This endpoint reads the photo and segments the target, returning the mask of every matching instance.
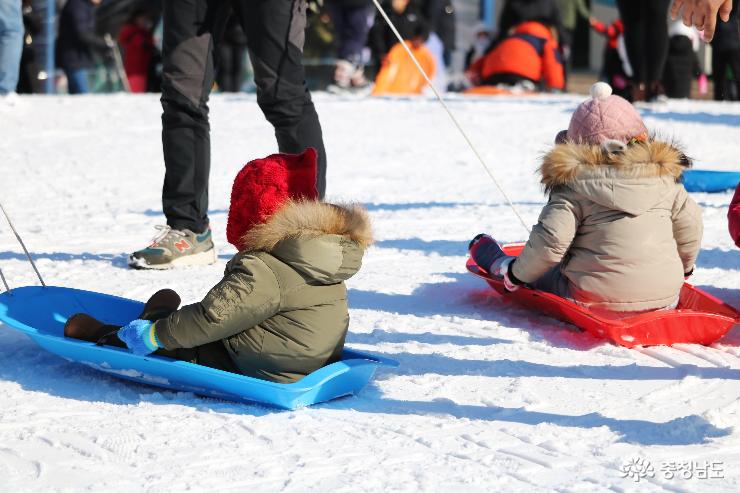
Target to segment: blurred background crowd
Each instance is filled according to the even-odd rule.
[[[439,90],[487,93],[527,91],[585,91],[596,78],[610,83],[616,92],[633,101],[691,97],[739,100],[737,79],[740,72],[740,27],[735,4],[730,22],[719,24],[711,43],[705,43],[700,32],[668,17],[669,0],[382,0],[381,5]],[[161,2],[157,0],[0,0],[0,93],[159,92],[161,70]],[[426,85],[371,0],[316,0],[308,2],[309,18],[304,55],[308,87],[332,92],[419,93]],[[233,18],[223,27],[217,57],[216,91],[234,92],[254,90],[245,36]]]

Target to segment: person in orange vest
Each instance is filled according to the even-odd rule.
[[[508,35],[490,49],[487,54],[471,64],[466,73],[471,82],[476,85],[520,85],[529,82],[535,84],[540,90],[559,91],[564,90],[565,84],[563,60],[559,49],[557,37],[553,30],[539,22],[528,21],[515,26]]]

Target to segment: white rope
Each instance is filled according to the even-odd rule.
[[[11,290],[2,271],[2,269],[0,269],[0,276],[8,294],[8,295],[12,295]]]
[[[42,277],[24,243],[20,236],[13,225],[11,219],[0,202],[0,209],[5,217],[11,229],[12,230],[25,253],[43,287],[47,287]]]
[[[432,83],[429,77],[424,70],[384,10],[381,6],[378,0],[372,0],[375,6],[405,50],[434,93],[437,99],[443,107],[452,121],[467,143],[484,169],[492,180],[524,228],[529,233],[530,229],[525,222],[489,167],[456,118],[449,108],[437,89]]]

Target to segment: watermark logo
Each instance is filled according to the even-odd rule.
[[[655,477],[655,470],[649,460],[642,458],[636,457],[630,459],[623,464],[620,469],[621,475],[624,478],[630,477],[633,481],[638,482],[643,479]]]
[[[670,480],[676,478],[686,480],[695,479],[720,479],[724,478],[724,463],[721,461],[668,461],[661,462],[658,470],[663,479]],[[656,475],[656,469],[648,459],[637,457],[633,457],[624,462],[620,468],[620,475],[624,478],[629,478],[636,482],[640,481],[647,478],[654,478]]]

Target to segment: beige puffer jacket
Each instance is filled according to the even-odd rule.
[[[617,311],[634,311],[655,309],[667,306],[676,300],[684,279],[684,273],[692,270],[700,248],[702,229],[701,210],[678,181],[687,158],[678,150],[665,142],[651,141],[633,144],[620,153],[609,153],[600,147],[569,143],[558,145],[544,157],[540,170],[543,184],[550,193],[548,204],[544,207],[524,249],[511,268],[515,278],[531,284],[557,264],[569,282],[571,293],[576,300],[594,307]]]

